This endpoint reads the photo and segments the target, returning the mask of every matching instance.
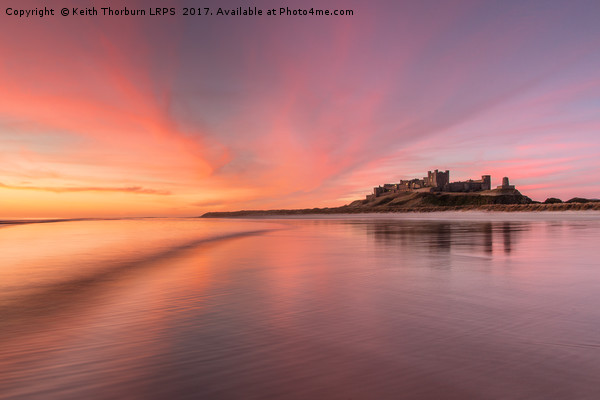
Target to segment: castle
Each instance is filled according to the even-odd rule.
[[[449,177],[449,169],[444,172],[437,170],[428,172],[427,176],[420,179],[402,180],[398,183],[390,184],[385,184],[382,186],[374,187],[373,194],[367,196],[367,200],[371,200],[385,194],[405,192],[423,189],[434,192],[473,192],[491,190],[491,175],[484,175],[478,180],[473,180],[450,182]],[[510,185],[507,177],[503,178],[502,186],[498,186],[497,189],[515,189],[515,185]]]

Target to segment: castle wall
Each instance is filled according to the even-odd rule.
[[[449,192],[471,192],[476,191],[491,190],[491,175],[483,175],[481,180],[473,180],[453,182],[445,184],[442,191]]]
[[[442,173],[437,169],[433,171],[428,171],[428,175],[422,179],[402,180],[396,184],[386,184],[374,188],[373,195],[368,195],[366,199],[379,197],[384,194],[393,193],[397,193],[430,187],[435,191],[452,192],[469,192],[491,190],[491,175],[482,175],[481,180],[472,180],[453,182],[449,182],[449,169]],[[503,178],[503,185],[497,188],[514,188],[514,186],[508,184],[508,178]]]
[[[471,180],[469,181],[462,181],[449,183],[443,186],[443,192],[468,192],[488,190],[488,185],[481,181],[475,181]]]

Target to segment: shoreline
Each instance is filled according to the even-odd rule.
[[[246,210],[222,212],[208,212],[199,217],[202,218],[211,218],[261,216],[292,215],[341,214],[391,213],[424,213],[454,211],[520,212],[568,211],[600,211],[600,202],[589,202],[587,203],[563,203],[547,204],[541,203],[519,204],[497,204],[475,205],[451,206],[433,206],[411,207],[386,206],[364,207],[359,207],[345,206],[330,208],[296,209],[266,210]]]
[[[273,216],[333,215],[350,214],[424,214],[444,212],[463,212],[467,213],[471,211],[507,213],[512,212],[533,212],[600,211],[600,201],[590,201],[586,203],[557,203],[551,204],[541,203],[519,204],[495,204],[473,205],[437,206],[418,206],[408,207],[384,205],[365,207],[346,205],[338,207],[324,208],[300,209],[252,210],[227,211],[219,212],[208,212],[200,216],[180,217],[175,218],[233,218]],[[78,218],[26,219],[0,219],[0,227],[31,224],[66,222],[104,220],[113,220],[147,218],[171,218],[169,217],[124,217],[120,218]]]

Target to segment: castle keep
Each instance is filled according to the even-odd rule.
[[[388,184],[381,185],[373,189],[373,194],[367,196],[367,201],[385,194],[405,192],[423,189],[426,191],[439,192],[476,192],[480,191],[491,190],[491,175],[483,175],[481,179],[475,180],[471,179],[464,181],[450,182],[450,177],[449,169],[443,172],[436,169],[428,172],[427,176],[420,179],[402,180],[398,183]],[[503,185],[496,189],[514,189],[514,186],[508,184],[508,179],[506,176],[503,180]]]

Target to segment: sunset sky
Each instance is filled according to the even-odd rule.
[[[57,16],[21,18],[6,15],[3,4],[0,17],[0,218],[114,216],[192,216],[222,210],[338,206],[365,196],[376,185],[406,178],[422,178],[430,169],[449,169],[451,181],[491,174],[494,187],[507,175],[522,193],[542,202],[547,197],[600,197],[600,1],[306,1],[203,1],[201,7],[227,7],[353,9],[354,16],[60,16],[60,8],[82,6],[80,1],[51,2]],[[123,8],[177,7],[198,6],[198,1],[99,1],[93,6]],[[20,1],[13,6],[24,9],[45,6],[42,1]]]

